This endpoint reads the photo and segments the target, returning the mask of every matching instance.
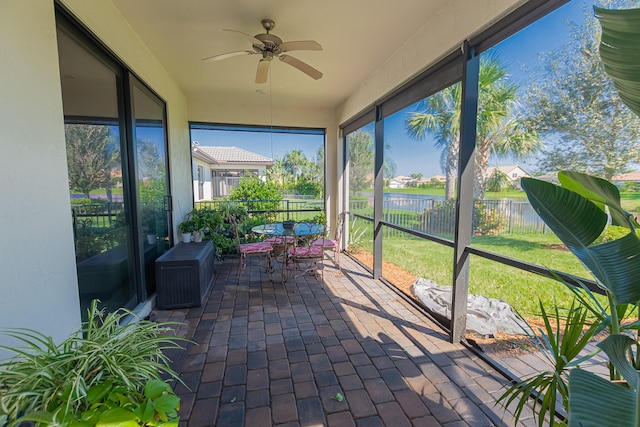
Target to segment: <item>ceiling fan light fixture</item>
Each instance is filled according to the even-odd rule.
[[[266,18],[261,20],[261,24],[263,27],[267,32],[268,33],[275,27],[275,23],[273,20]]]

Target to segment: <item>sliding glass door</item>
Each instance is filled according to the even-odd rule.
[[[169,196],[165,104],[141,82],[59,11],[57,33],[65,125],[69,187],[81,307],[84,316],[92,300],[98,299],[106,310],[111,311],[124,307],[133,309],[155,292],[154,261],[171,245],[170,226],[170,200]]]

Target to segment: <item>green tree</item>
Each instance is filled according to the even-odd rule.
[[[310,181],[317,183],[323,186],[324,180],[325,156],[324,147],[319,147],[317,151],[314,159],[309,162],[309,177]]]
[[[138,139],[136,144],[138,171],[139,179],[146,180],[156,180],[162,178],[164,175],[165,167],[157,144],[150,140],[142,140]]]
[[[372,136],[368,133],[360,131],[356,131],[347,136],[349,163],[349,180],[350,192],[354,194],[367,188],[371,188],[372,182],[374,163],[374,146]]]
[[[67,160],[68,166],[69,184],[71,189],[82,192],[86,198],[90,198],[90,192],[95,189],[102,188],[107,189],[107,197],[111,201],[111,189],[113,185],[112,172],[119,168],[119,150],[118,145],[109,127],[101,125],[71,124],[65,124],[65,131]]]
[[[410,177],[416,180],[418,180],[422,179],[423,175],[422,173],[414,173],[410,174]]]
[[[542,146],[537,134],[524,125],[516,110],[517,86],[508,81],[506,69],[500,61],[498,57],[489,53],[482,56],[480,63],[475,166],[474,197],[483,199],[486,189],[486,173],[491,155],[520,158],[532,154]],[[445,195],[447,199],[453,199],[455,192],[455,185],[460,137],[461,85],[457,82],[417,104],[418,111],[411,113],[406,123],[406,128],[410,136],[420,140],[431,132],[435,138],[436,146],[441,148],[441,166],[446,176]]]
[[[529,119],[534,127],[549,141],[554,141],[545,148],[539,162],[540,171],[555,172],[559,170],[573,170],[587,173],[608,179],[617,174],[626,172],[632,163],[640,161],[640,120],[620,99],[611,80],[606,75],[598,53],[600,29],[591,9],[584,7],[585,19],[582,23],[568,22],[571,38],[562,48],[542,54],[540,66],[533,70],[537,76],[527,87],[526,105]],[[615,1],[615,7],[637,7],[640,1]]]

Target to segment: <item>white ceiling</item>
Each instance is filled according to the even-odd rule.
[[[272,91],[272,104],[277,105],[333,108],[340,104],[345,98],[411,36],[451,0],[139,0],[113,0],[114,4],[183,90],[187,96],[214,96],[220,101],[237,103],[254,102],[257,90]],[[251,50],[250,40],[222,29],[233,29],[253,35],[265,32],[259,22],[265,18],[273,19],[276,25],[272,33],[287,41],[314,39],[324,47],[323,51],[297,51],[290,54],[325,73],[323,78],[317,81],[281,61],[273,61],[271,68],[271,81],[261,85],[254,82],[259,55],[245,55],[203,64],[202,58],[237,50]]]

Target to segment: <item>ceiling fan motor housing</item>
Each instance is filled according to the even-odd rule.
[[[282,39],[274,35],[270,34],[259,34],[254,37],[260,41],[265,45],[263,46],[254,44],[253,47],[258,52],[268,51],[273,53],[277,55],[281,53],[280,45],[283,43]]]

